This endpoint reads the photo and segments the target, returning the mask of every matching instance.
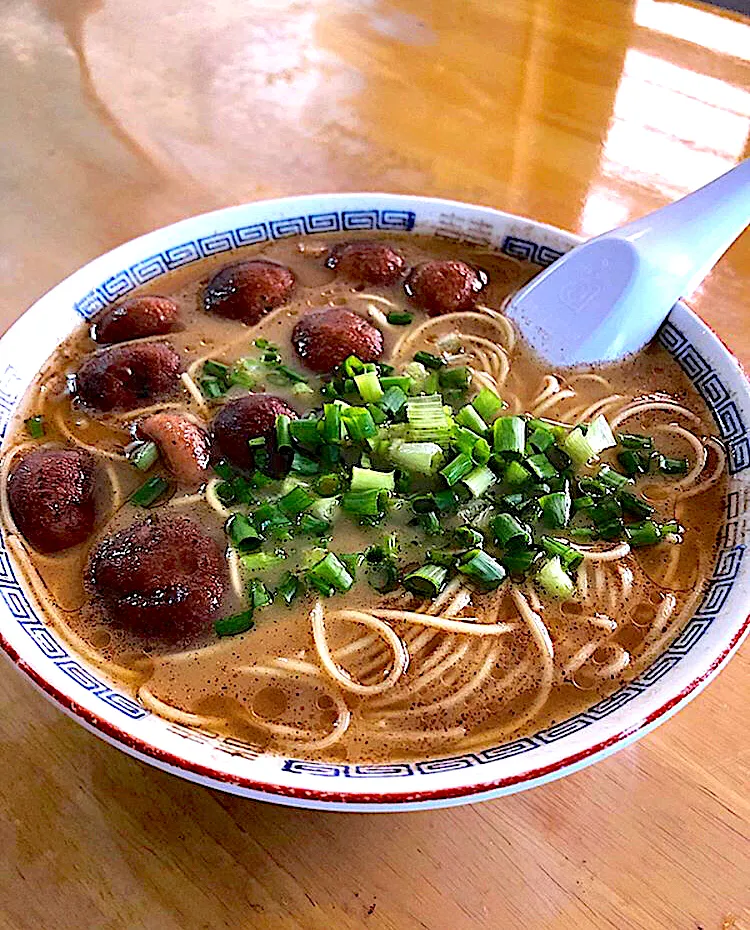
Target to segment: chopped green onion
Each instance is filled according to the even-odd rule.
[[[615,538],[621,534],[623,528],[622,519],[622,509],[619,503],[610,497],[601,501],[587,512],[590,517],[599,536],[605,539]]]
[[[392,325],[397,325],[402,326],[411,324],[413,321],[413,316],[411,313],[399,311],[390,311],[386,317],[388,323]]]
[[[216,621],[214,625],[215,633],[220,637],[231,636],[246,632],[254,627],[253,614],[253,610],[249,609],[236,614]]]
[[[429,511],[418,515],[417,519],[420,526],[427,535],[439,535],[442,531],[441,525],[436,513],[433,511]]]
[[[521,417],[513,416],[505,416],[497,419],[493,425],[493,445],[495,452],[523,454],[525,447],[525,436],[526,426],[525,422]]]
[[[312,459],[298,452],[295,452],[293,458],[291,466],[291,470],[296,473],[306,475],[315,475],[320,471],[320,467],[318,463]]]
[[[484,537],[481,532],[469,526],[460,526],[451,533],[451,539],[456,546],[465,549],[482,548],[484,544]]]
[[[286,365],[275,362],[271,362],[274,370],[270,373],[267,379],[273,383],[282,384],[287,381],[295,384],[307,382],[307,378],[298,372]]]
[[[456,493],[449,489],[441,489],[433,494],[436,507],[439,511],[444,512],[456,509],[459,503],[459,499]]]
[[[546,553],[551,556],[555,556],[559,557],[563,568],[567,570],[573,570],[577,568],[583,560],[583,553],[567,544],[564,540],[562,540],[547,536],[543,536],[541,541]]]
[[[687,458],[672,458],[660,455],[658,461],[659,470],[664,474],[669,475],[681,475],[687,473],[689,467]]]
[[[285,414],[279,414],[276,418],[276,440],[278,449],[291,448],[292,445],[290,428],[291,420],[289,416]]]
[[[544,453],[548,459],[558,472],[562,472],[570,468],[572,463],[570,456],[562,449],[558,446],[553,444],[548,447]]]
[[[157,475],[149,479],[143,484],[131,495],[129,499],[132,504],[145,508],[150,506],[163,496],[170,486],[170,483],[164,478]]]
[[[254,523],[259,532],[264,535],[270,535],[277,539],[289,539],[292,523],[277,504],[269,502],[261,505],[255,511],[253,517]]]
[[[546,593],[555,598],[566,599],[571,597],[576,589],[572,580],[563,569],[559,556],[554,556],[545,562],[536,575],[537,580]]]
[[[577,467],[585,466],[590,460],[596,457],[596,454],[586,435],[583,432],[579,426],[572,430],[563,443],[563,448]]]
[[[443,460],[443,452],[440,446],[433,442],[409,442],[397,440],[388,445],[386,453],[387,457],[393,464],[406,471],[424,475],[431,475],[435,474]]]
[[[204,374],[221,379],[225,379],[228,377],[230,370],[230,366],[210,359],[204,362],[202,370]]]
[[[376,436],[378,431],[371,414],[365,407],[347,407],[342,410],[341,417],[349,437],[356,442],[361,442],[369,438]]]
[[[352,469],[352,477],[350,486],[352,491],[363,491],[373,489],[379,489],[389,491],[395,491],[395,483],[394,472],[382,472],[370,469],[354,466]]]
[[[645,469],[644,464],[640,456],[633,451],[627,449],[617,454],[618,463],[621,467],[624,474],[631,478],[640,473],[645,473]]]
[[[279,499],[278,504],[287,515],[292,518],[308,510],[315,500],[302,486],[297,486],[291,490],[285,495]]]
[[[229,384],[240,386],[249,389],[253,389],[257,384],[260,377],[261,367],[259,362],[249,358],[240,358],[235,362],[230,371],[228,377]]]
[[[513,515],[506,513],[500,513],[492,519],[492,528],[495,539],[499,546],[506,548],[528,547],[532,541],[531,533],[528,527],[516,519]]]
[[[285,553],[281,552],[275,553],[257,552],[241,555],[240,560],[243,569],[249,572],[257,572],[275,568],[283,564],[286,559]]]
[[[344,594],[352,587],[354,580],[344,563],[333,553],[329,552],[323,559],[306,572],[306,580],[323,594],[329,596],[337,591]]]
[[[433,395],[423,395],[409,398],[406,405],[406,412],[409,425],[408,435],[410,439],[421,440],[444,440],[450,435],[453,428],[453,418],[444,406],[441,395],[435,394]]]
[[[321,437],[318,427],[318,419],[308,417],[307,418],[291,420],[289,427],[290,433],[295,442],[310,449],[316,449],[321,443]]]
[[[461,478],[462,483],[468,487],[474,498],[480,497],[495,483],[497,479],[494,473],[487,466],[477,466],[465,476]]]
[[[515,575],[519,574],[523,574],[529,570],[537,556],[537,552],[531,548],[524,548],[516,550],[509,550],[505,552],[500,562],[508,572]]]
[[[504,405],[502,400],[495,392],[485,386],[472,401],[473,406],[484,421],[491,422],[503,408]]]
[[[352,378],[366,371],[375,371],[374,366],[365,363],[355,355],[350,355],[345,360],[341,366],[344,372],[348,377]]]
[[[624,512],[630,515],[644,520],[649,518],[654,512],[654,508],[644,500],[632,493],[625,491],[620,491],[618,498]]]
[[[575,541],[586,543],[594,541],[596,537],[596,531],[589,527],[575,527],[570,530],[570,534]]]
[[[247,588],[250,605],[250,610],[254,611],[268,605],[272,602],[272,596],[264,584],[255,578],[249,581]]]
[[[499,586],[506,577],[506,571],[502,565],[482,549],[475,548],[467,552],[458,563],[458,570],[480,584],[483,588],[493,589]]]
[[[468,389],[471,379],[471,372],[465,365],[453,368],[446,368],[440,369],[438,376],[440,388],[446,391],[457,391],[462,392]]]
[[[436,370],[444,367],[446,363],[440,358],[430,353],[423,351],[418,351],[414,356],[414,361],[424,366],[429,369]]]
[[[569,492],[565,491],[557,491],[543,496],[539,498],[539,503],[542,508],[543,518],[546,525],[552,528],[561,528],[567,526],[570,519],[571,505],[571,498]]]
[[[341,416],[341,406],[337,403],[326,403],[323,409],[323,419],[321,433],[323,440],[328,443],[339,443],[343,439]]]
[[[301,584],[298,578],[290,572],[286,572],[280,581],[276,588],[276,594],[280,596],[289,607],[300,591]]]
[[[381,407],[373,403],[368,403],[367,408],[376,426],[379,426],[387,422],[388,417]]]
[[[631,479],[621,474],[606,464],[601,465],[597,474],[597,478],[604,486],[615,490],[619,490],[628,485],[633,483]]]
[[[540,453],[529,456],[524,462],[524,466],[534,474],[536,478],[543,481],[557,476],[558,472],[544,453]]]
[[[444,567],[429,563],[403,577],[403,584],[408,590],[423,597],[434,598],[440,591],[444,584],[447,577],[447,571]]]
[[[596,455],[608,448],[614,447],[617,443],[610,427],[604,415],[599,414],[592,422],[589,426],[586,432],[586,438],[588,443]]]
[[[543,452],[555,443],[555,437],[551,430],[544,427],[536,427],[531,434],[528,440],[529,444],[535,448],[539,452]]]
[[[226,392],[225,387],[215,378],[202,378],[199,382],[200,390],[207,399],[212,400],[222,397]]]
[[[455,418],[457,423],[471,431],[479,436],[483,436],[486,432],[488,428],[486,423],[474,406],[468,404],[461,408]]]
[[[159,450],[156,444],[150,440],[139,444],[132,448],[128,455],[129,462],[141,471],[147,471],[155,464],[159,457]]]
[[[263,539],[247,517],[239,513],[234,513],[227,521],[225,525],[225,531],[233,546],[241,552],[245,553],[255,551],[262,545]]]
[[[658,526],[652,520],[647,520],[639,524],[632,524],[625,527],[625,531],[626,537],[632,546],[637,547],[652,545],[658,542],[661,538],[661,533]]]
[[[29,436],[33,439],[41,439],[45,434],[44,416],[40,415],[35,415],[25,420],[24,423]]]
[[[380,381],[382,389],[387,393],[390,388],[396,387],[408,394],[412,387],[412,378],[407,375],[404,376],[391,376],[381,377]]]
[[[590,495],[583,495],[573,500],[573,510],[577,512],[595,506],[595,499]]]
[[[341,488],[341,480],[340,476],[334,473],[330,473],[319,476],[315,487],[318,494],[324,497],[330,497],[336,494]]]
[[[379,403],[380,408],[391,417],[398,413],[404,406],[407,402],[408,396],[401,387],[395,385],[388,388],[385,392]]]
[[[512,486],[519,486],[525,484],[531,477],[531,473],[517,461],[511,461],[505,471],[504,477],[506,482]]]
[[[363,400],[367,403],[374,403],[382,399],[384,392],[380,382],[379,377],[376,371],[367,371],[354,376],[354,381],[358,391]]]
[[[383,514],[386,508],[389,495],[387,491],[381,489],[374,488],[367,490],[346,492],[342,497],[341,506],[344,511],[359,516],[378,516]]]
[[[453,486],[460,480],[474,469],[474,464],[470,456],[465,453],[459,453],[454,459],[443,468],[440,471],[449,486]]]
[[[302,513],[300,520],[300,531],[305,534],[320,537],[328,535],[331,529],[331,524],[326,520],[313,515],[312,513]]]
[[[651,450],[653,447],[653,439],[648,436],[636,434],[632,434],[618,433],[616,438],[618,443],[625,449],[634,450]]]

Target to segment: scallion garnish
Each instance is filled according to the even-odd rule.
[[[652,520],[647,520],[639,524],[630,524],[625,527],[625,531],[626,537],[632,546],[637,547],[656,544],[661,538],[661,533],[659,527]]]
[[[45,434],[45,423],[43,415],[34,415],[24,421],[25,428],[32,439],[41,439]]]
[[[460,480],[471,472],[474,468],[474,463],[471,457],[465,453],[459,453],[456,457],[443,468],[440,471],[449,486],[453,486]]]
[[[429,369],[436,370],[444,367],[446,363],[440,358],[432,354],[425,351],[418,351],[414,356],[414,361],[424,366]]]
[[[139,443],[129,449],[127,456],[131,464],[141,471],[148,471],[155,464],[159,457],[159,450],[155,442],[149,441]]]
[[[502,400],[495,392],[485,386],[472,401],[472,405],[484,421],[491,422],[502,409],[504,405]]]
[[[286,572],[282,577],[277,586],[275,593],[289,606],[300,592],[301,584],[300,580],[295,575],[290,572]]]
[[[479,437],[483,437],[488,428],[486,423],[480,414],[473,405],[467,404],[459,410],[455,418],[457,423],[476,434]]]
[[[441,566],[429,563],[406,575],[403,580],[403,584],[407,589],[420,596],[434,598],[441,590],[447,577],[447,569]]]
[[[164,477],[156,475],[149,479],[143,484],[130,496],[129,500],[134,505],[146,508],[151,506],[155,503],[167,492],[170,487],[170,483]]]
[[[306,578],[309,583],[325,596],[331,596],[334,592],[344,593],[352,587],[354,580],[344,564],[334,553],[328,552],[324,558],[307,571]]]
[[[380,516],[385,512],[388,498],[388,492],[381,489],[374,488],[366,490],[346,492],[342,497],[341,504],[343,510],[357,516]]]
[[[402,326],[411,324],[413,321],[413,316],[410,312],[394,311],[390,311],[386,317],[388,324]]]
[[[545,562],[536,575],[537,580],[546,593],[555,598],[564,599],[570,598],[576,590],[572,580],[563,568],[559,556],[554,556]]]
[[[667,475],[682,475],[687,473],[689,465],[687,458],[671,458],[660,454],[658,461],[658,467],[660,472]]]
[[[276,418],[276,443],[279,450],[292,447],[291,432],[290,428],[291,420],[289,416],[285,414],[279,414]]]
[[[227,521],[225,525],[225,531],[231,542],[233,547],[244,553],[256,551],[263,544],[263,538],[245,515],[240,513],[234,513]]]
[[[467,552],[458,562],[458,570],[479,584],[482,588],[491,589],[498,587],[506,579],[506,571],[500,563],[482,549],[476,548]]]
[[[298,485],[291,490],[278,501],[279,506],[291,519],[309,509],[314,502],[314,497],[303,487]]]
[[[492,471],[483,464],[474,468],[466,475],[460,479],[464,485],[468,488],[474,498],[479,498],[497,481],[496,477]]]
[[[512,548],[527,547],[531,545],[532,539],[530,528],[521,522],[510,513],[501,513],[494,517],[491,524],[493,533],[498,546],[505,548]]]
[[[215,632],[220,637],[232,636],[249,631],[254,627],[253,612],[252,608],[233,615],[217,620],[214,625]]]
[[[372,489],[376,489],[388,491],[394,491],[395,487],[395,481],[394,472],[382,472],[371,469],[354,466],[352,469],[351,488],[352,491],[363,491]]]
[[[503,416],[494,421],[493,428],[493,447],[495,452],[502,453],[510,453],[522,455],[525,449],[525,442],[526,424],[523,418],[515,416]]]

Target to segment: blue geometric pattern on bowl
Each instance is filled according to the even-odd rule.
[[[480,765],[522,754],[568,736],[608,716],[651,687],[694,648],[720,612],[736,580],[746,549],[736,541],[741,538],[742,504],[740,491],[727,494],[727,511],[714,569],[700,607],[669,648],[639,677],[585,711],[531,736],[485,750],[446,758],[382,765],[323,763],[285,758],[283,771],[333,778],[396,777],[433,774]],[[320,213],[240,227],[183,243],[139,262],[90,291],[73,306],[85,319],[150,279],[207,256],[294,235],[341,231],[378,230],[401,233],[414,229],[415,215],[412,211],[370,210]],[[725,383],[680,329],[668,320],[657,335],[660,342],[682,367],[708,405],[727,448],[730,473],[735,474],[750,469],[750,436]],[[131,699],[116,692],[81,665],[49,628],[37,618],[13,572],[3,536],[0,546],[0,593],[11,614],[44,655],[82,688],[130,719],[140,719],[150,713]],[[563,254],[541,243],[507,235],[498,250],[520,260],[546,266]],[[0,376],[0,435],[5,431],[10,414],[23,388],[22,380],[10,365]],[[169,728],[195,741],[210,743],[225,752],[253,758],[258,754],[254,747],[240,740],[222,739],[175,724]],[[488,242],[486,229],[469,230],[454,224],[447,214],[434,232],[435,237],[465,242]]]

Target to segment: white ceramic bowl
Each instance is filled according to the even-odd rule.
[[[316,763],[255,753],[247,744],[174,725],[146,711],[68,648],[46,623],[3,544],[0,553],[0,644],[11,661],[70,716],[101,737],[134,756],[191,780],[252,798],[296,806],[358,811],[391,811],[467,803],[532,787],[589,765],[644,735],[697,695],[737,649],[749,625],[750,559],[745,557],[750,469],[750,388],[737,362],[706,325],[682,304],[675,305],[658,338],[686,372],[708,404],[729,453],[730,482],[717,558],[706,594],[698,610],[674,643],[637,679],[588,710],[532,736],[481,751],[430,760],[386,765]],[[546,265],[579,241],[576,236],[543,224],[483,207],[429,198],[368,193],[300,196],[229,208],[182,221],[125,244],[86,265],[36,302],[0,341],[0,425],[3,431],[25,388],[57,344],[85,319],[141,284],[206,256],[224,252],[229,260],[241,255],[245,247],[297,234],[348,233],[374,229],[408,235],[415,233],[488,246],[538,266]]]

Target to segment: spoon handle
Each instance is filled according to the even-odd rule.
[[[562,367],[611,361],[640,350],[656,333],[677,300],[692,291],[750,222],[750,160],[745,161],[699,190],[640,219],[591,239],[570,251],[527,283],[512,299],[505,312],[516,321],[528,342],[546,361]]]
[[[650,265],[658,265],[671,280],[673,302],[693,290],[704,278],[726,250],[750,223],[750,158],[696,191],[644,217],[605,234],[630,241]]]

